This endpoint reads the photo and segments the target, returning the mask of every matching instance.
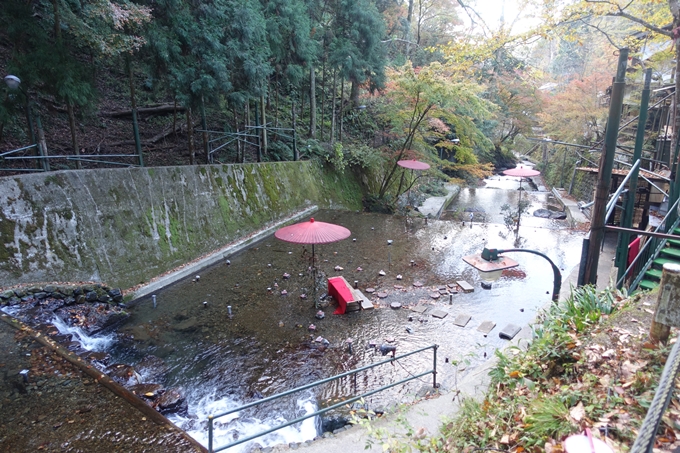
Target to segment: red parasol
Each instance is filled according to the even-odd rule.
[[[350,230],[339,225],[316,221],[312,217],[308,222],[304,222],[287,226],[280,229],[275,232],[276,238],[287,242],[301,244],[312,244],[312,258],[314,277],[314,281],[316,281],[316,269],[314,263],[314,244],[325,244],[339,241],[348,238],[351,234]],[[318,306],[315,294],[315,306]],[[314,283],[314,291],[316,291],[316,286]]]
[[[419,161],[414,159],[410,160],[401,160],[397,162],[398,165],[404,168],[411,170],[411,178],[414,170],[426,170],[430,168],[430,165],[424,162]],[[402,172],[402,178],[399,187],[398,191],[402,190],[401,189],[404,178],[404,174]],[[410,185],[409,187],[408,201],[410,205]],[[413,185],[413,183],[410,184]]]
[[[503,174],[509,176],[520,177],[520,190],[521,190],[522,178],[526,178],[540,175],[540,172],[531,168],[526,168],[521,166],[516,167],[516,168],[503,171]],[[520,193],[518,199],[518,215],[516,231],[518,234],[520,224],[521,214],[520,205],[521,207],[521,191]]]
[[[527,168],[520,166],[512,169],[503,171],[503,175],[518,177],[523,178],[536,176],[540,175],[540,172],[531,168]]]
[[[426,170],[430,168],[430,165],[424,162],[418,161],[414,159],[412,160],[401,160],[397,162],[398,165],[405,168],[413,170]]]
[[[350,230],[339,225],[316,221],[312,217],[308,222],[304,222],[287,226],[280,229],[275,232],[275,237],[281,240],[288,242],[302,244],[323,244],[335,242],[345,239],[351,235]]]

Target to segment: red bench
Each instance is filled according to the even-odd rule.
[[[347,307],[347,303],[352,302],[356,302],[351,287],[344,277],[340,276],[336,277],[328,278],[328,294],[335,298],[338,302],[338,307],[334,312],[334,314],[345,314]]]

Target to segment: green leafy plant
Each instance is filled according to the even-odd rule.
[[[524,435],[527,445],[538,445],[543,438],[560,438],[574,431],[575,427],[571,422],[571,418],[567,407],[556,395],[535,401],[528,407],[527,414],[524,420],[526,437]]]

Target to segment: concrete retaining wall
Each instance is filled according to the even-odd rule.
[[[284,162],[280,163],[61,171],[0,178],[0,287],[29,282],[70,281],[100,281],[114,287],[128,288],[137,285],[255,231],[308,206],[359,208],[361,200],[358,186],[352,179],[327,172],[312,162]]]

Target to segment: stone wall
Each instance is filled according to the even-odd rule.
[[[339,176],[323,169],[311,162],[282,162],[278,163],[61,171],[0,178],[0,287],[32,282],[73,281],[89,281],[104,282],[113,287],[129,288],[223,246],[308,206],[360,208],[361,200],[358,184],[349,176]]]

